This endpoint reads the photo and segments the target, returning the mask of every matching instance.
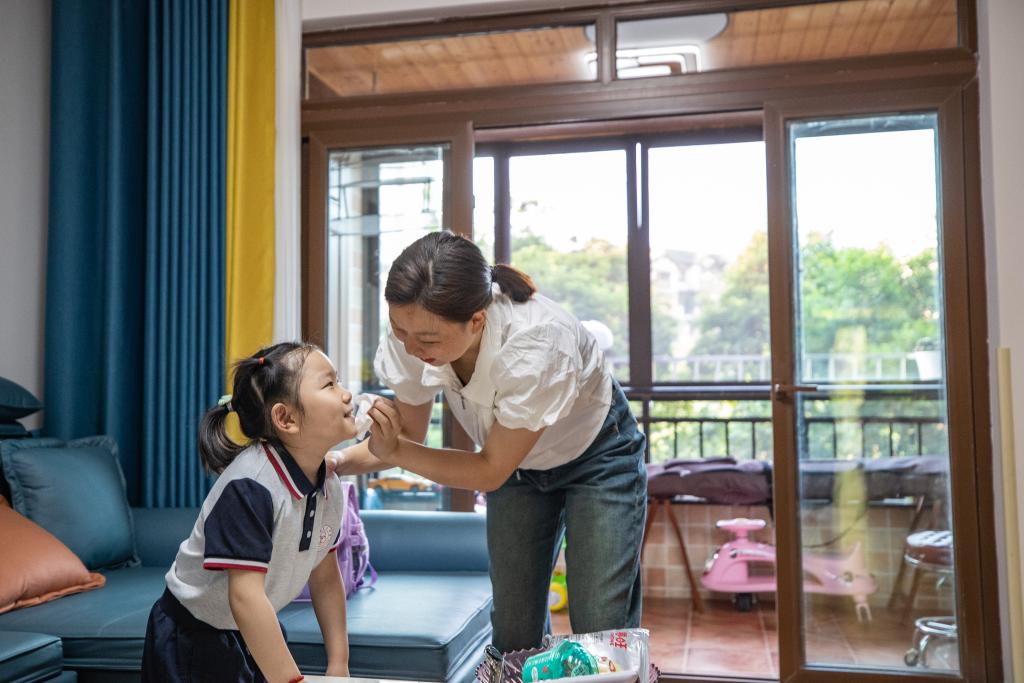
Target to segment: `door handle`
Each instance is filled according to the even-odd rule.
[[[771,391],[771,396],[772,400],[785,400],[791,398],[796,394],[801,393],[808,393],[818,391],[818,385],[796,385],[780,383],[773,383]]]

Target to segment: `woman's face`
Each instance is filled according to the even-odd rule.
[[[484,325],[485,313],[479,310],[469,321],[462,323],[447,320],[427,311],[421,306],[414,304],[389,306],[390,322],[396,337],[404,345],[406,352],[433,366],[442,366],[460,359],[473,345]]]

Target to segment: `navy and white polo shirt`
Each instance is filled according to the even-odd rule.
[[[241,452],[218,478],[206,499],[191,535],[182,543],[166,578],[168,589],[195,617],[219,629],[238,630],[229,605],[227,568],[265,572],[265,592],[277,612],[299,595],[314,568],[337,549],[345,501],[337,474],[326,475],[326,464],[321,464],[316,485],[310,482],[291,455],[280,445],[257,443]]]

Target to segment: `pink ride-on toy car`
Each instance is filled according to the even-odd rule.
[[[758,519],[739,518],[718,521],[716,527],[733,532],[734,538],[719,547],[707,561],[701,582],[709,590],[735,594],[735,605],[741,611],[749,611],[753,604],[753,593],[776,592],[776,578],[775,574],[776,550],[774,546],[749,540],[748,533],[766,528],[766,521]],[[804,592],[849,596],[853,598],[858,621],[871,621],[871,612],[866,598],[877,590],[875,578],[867,572],[862,549],[858,542],[847,555],[817,553],[803,555]]]

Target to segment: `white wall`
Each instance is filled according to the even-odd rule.
[[[45,264],[46,260],[50,66],[50,2],[41,0],[0,0],[0,375],[17,382],[42,399]],[[30,429],[39,426],[41,414],[23,421]]]
[[[981,102],[981,142],[983,207],[986,235],[987,281],[989,298],[990,350],[1007,346],[1011,353],[1016,451],[1012,457],[1016,464],[1017,490],[1022,492],[1024,479],[1024,311],[1020,303],[1024,285],[1024,269],[1020,266],[1024,251],[1024,195],[1020,188],[1024,173],[1024,73],[1020,66],[1024,56],[1024,44],[1020,40],[1020,32],[1024,27],[1024,4],[1019,0],[979,0],[979,70]],[[1000,464],[1001,452],[998,425],[998,402],[993,401],[994,440],[997,472],[1001,472]],[[1006,680],[1024,680],[1024,670],[1010,675],[1010,646],[1003,644]],[[998,380],[993,354],[990,375],[994,393]],[[1008,580],[1022,584],[1022,576],[1007,577],[1004,570],[1000,583],[1003,588]],[[1003,599],[1002,629],[1007,634],[1009,617]],[[1001,477],[997,477],[996,495],[1000,503],[997,519],[1001,517]],[[1000,543],[1001,566],[1005,566],[1005,547]],[[1020,516],[1024,518],[1024,503],[1018,502]]]

